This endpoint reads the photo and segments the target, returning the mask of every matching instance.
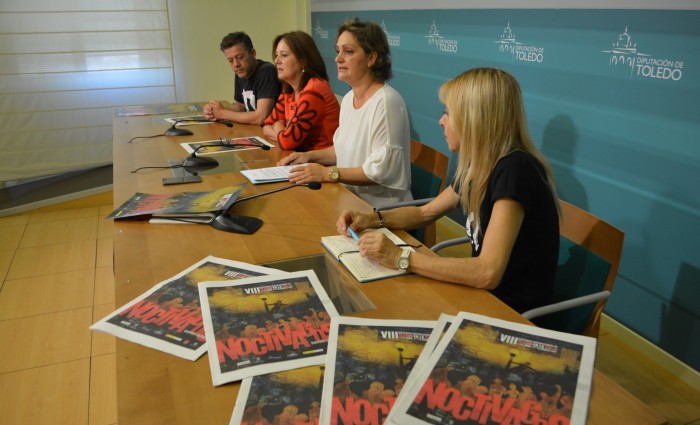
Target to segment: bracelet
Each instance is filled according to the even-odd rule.
[[[374,212],[377,214],[379,221],[380,226],[378,227],[384,227],[384,221],[382,216],[380,212],[380,211],[375,208],[374,207]]]

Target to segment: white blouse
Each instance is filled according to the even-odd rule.
[[[354,94],[351,90],[342,100],[338,127],[334,135],[334,144],[338,168],[352,168],[361,166],[366,176],[377,184],[368,186],[344,185],[374,207],[378,207],[411,200],[410,151],[410,128],[406,106],[400,94],[386,83],[358,110],[353,105]]]

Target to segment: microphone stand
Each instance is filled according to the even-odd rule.
[[[171,127],[167,129],[164,133],[164,136],[184,136],[193,135],[193,132],[187,129],[179,128],[176,127],[178,123],[185,121],[183,120],[175,120]]]
[[[258,230],[262,226],[263,222],[261,219],[253,217],[247,216],[232,215],[227,211],[218,215],[209,223],[213,228],[227,232],[245,234],[251,234]]]
[[[254,217],[245,216],[231,215],[228,211],[224,211],[213,219],[209,224],[213,227],[219,230],[235,233],[251,234],[258,230],[263,224],[262,220]],[[301,186],[305,186],[312,190],[317,190],[321,188],[321,183],[316,182],[312,182],[307,184],[303,184],[291,185],[267,192],[254,195],[236,200],[233,205],[237,203],[273,193]]]

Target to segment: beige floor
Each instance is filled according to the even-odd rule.
[[[90,324],[114,310],[114,281],[112,271],[112,222],[103,218],[112,211],[111,193],[87,198],[0,219],[0,423],[4,425],[73,425],[77,424],[106,425],[116,424],[116,391],[115,344],[113,338],[88,329]],[[700,394],[679,380],[640,355],[603,329],[599,342],[597,367],[668,419],[672,425],[700,424]]]
[[[112,337],[88,330],[93,322],[114,310],[114,287],[112,269],[112,221],[103,219],[111,210],[111,192],[101,195],[51,208],[40,209],[25,214],[0,218],[0,365],[0,423],[10,425],[56,424],[65,425],[86,424],[103,425],[116,424],[116,387],[115,344]]]

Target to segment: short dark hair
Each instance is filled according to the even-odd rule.
[[[222,52],[229,48],[239,44],[243,44],[247,51],[251,53],[254,49],[253,44],[251,38],[244,32],[240,31],[230,33],[224,36],[220,44],[220,49]]]
[[[342,33],[347,31],[354,35],[359,44],[366,54],[376,53],[377,57],[375,62],[371,69],[371,72],[375,80],[382,82],[386,81],[392,78],[390,47],[385,32],[379,24],[369,21],[362,21],[358,18],[347,20],[338,27],[336,42]]]
[[[294,31],[277,36],[273,42],[273,59],[276,55],[276,50],[280,41],[284,40],[301,65],[304,71],[301,76],[300,89],[303,89],[311,78],[318,78],[328,81],[328,76],[325,63],[316,44],[311,36],[305,32],[301,31]],[[286,82],[282,81],[282,91],[289,93],[292,89]]]

